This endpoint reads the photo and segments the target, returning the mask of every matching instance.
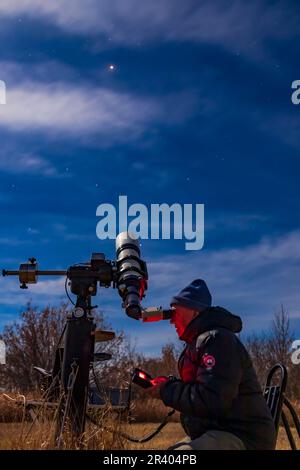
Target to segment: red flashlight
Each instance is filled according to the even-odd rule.
[[[140,369],[137,368],[133,370],[132,377],[132,382],[142,387],[143,388],[148,388],[152,386],[152,377],[144,371]]]

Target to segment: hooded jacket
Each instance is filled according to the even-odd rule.
[[[242,320],[221,307],[211,307],[202,312],[192,320],[181,337],[187,344],[178,361],[178,368],[181,380],[177,379],[170,380],[160,389],[161,397],[165,405],[173,408],[181,412],[181,423],[186,433],[193,439],[197,438],[209,430],[222,430],[232,433],[241,439],[247,449],[274,449],[276,444],[276,432],[271,415],[265,400],[249,355],[242,343],[235,334],[242,330]]]

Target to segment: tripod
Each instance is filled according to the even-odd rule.
[[[51,382],[47,393],[50,400],[58,400],[58,409],[56,415],[56,424],[55,439],[57,448],[61,448],[66,429],[74,440],[80,445],[84,432],[89,386],[89,376],[90,366],[94,359],[94,352],[96,325],[94,320],[93,311],[97,306],[92,306],[91,297],[97,295],[97,286],[104,287],[117,287],[127,314],[136,319],[140,318],[141,312],[140,300],[144,297],[144,292],[147,288],[147,272],[146,263],[140,259],[140,254],[138,241],[130,236],[126,231],[117,237],[117,261],[106,260],[104,253],[93,253],[90,262],[76,264],[70,267],[66,271],[56,270],[44,271],[38,270],[38,266],[35,258],[30,258],[28,263],[21,264],[19,270],[13,271],[3,270],[3,276],[19,276],[21,289],[28,289],[27,285],[37,283],[39,276],[66,276],[65,290],[74,307],[68,316],[62,337],[63,349],[60,343],[57,349],[52,373],[49,378]],[[71,291],[76,297],[76,303],[72,302],[67,291],[67,283],[69,284]],[[113,336],[111,331],[108,340]]]
[[[67,425],[71,431],[72,437],[74,437],[76,441],[80,441],[85,429],[85,420],[88,395],[89,377],[90,364],[93,360],[94,350],[94,337],[93,333],[96,327],[91,311],[91,300],[89,294],[85,297],[78,296],[76,306],[71,315],[67,320],[64,340],[63,357],[61,371],[61,397],[57,412],[56,430],[55,435],[56,446],[60,449],[62,442],[62,437]]]

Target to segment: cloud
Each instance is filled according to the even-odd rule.
[[[25,306],[27,302],[32,300],[32,304],[41,306],[50,305],[56,305],[63,300],[66,300],[65,292],[64,288],[65,278],[62,277],[53,279],[41,280],[39,279],[37,284],[30,285],[28,290],[19,289],[19,281],[17,276],[12,277],[5,277],[0,279],[1,304],[8,306],[15,306],[20,308]]]
[[[28,81],[8,88],[7,96],[7,104],[0,107],[0,127],[15,132],[45,132],[56,137],[77,137],[91,135],[103,136],[103,145],[120,140],[128,140],[138,138],[148,127],[168,121],[168,124],[178,124],[187,119],[195,104],[189,94],[181,94],[163,97],[154,99],[98,87],[72,85],[64,82],[46,83]],[[31,167],[45,165],[38,157],[31,157]],[[202,111],[205,112],[205,104]]]
[[[27,241],[22,238],[10,237],[0,237],[0,247],[1,245],[8,246],[22,246],[25,244],[29,244],[33,243],[31,241]]]
[[[37,174],[49,177],[54,177],[59,175],[57,170],[49,161],[49,160],[39,155],[32,153],[25,153],[14,145],[3,145],[0,150],[0,170],[5,172],[17,174]]]
[[[71,33],[103,35],[113,43],[136,46],[140,42],[152,42],[157,40],[174,41],[189,41],[218,44],[237,50],[249,50],[266,39],[277,37],[291,36],[297,32],[297,15],[284,10],[279,3],[270,6],[269,2],[256,0],[248,3],[241,0],[234,0],[226,3],[222,0],[217,0],[213,2],[209,0],[199,1],[163,0],[151,2],[143,2],[142,6],[140,0],[117,0],[113,2],[106,0],[84,0],[61,0],[57,2],[46,2],[42,0],[1,0],[0,7],[0,15],[6,16],[27,15],[37,18],[44,18],[64,30]]]
[[[62,83],[54,84],[43,84],[28,82],[10,89],[7,98],[7,105],[0,108],[0,125],[15,131],[41,130],[73,134],[97,132],[101,133],[117,131],[124,132],[139,132],[141,128],[149,119],[153,119],[160,112],[156,104],[150,101],[148,103],[131,95],[114,92],[107,89],[80,88]]]

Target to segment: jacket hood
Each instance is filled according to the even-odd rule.
[[[226,328],[234,333],[239,333],[242,329],[242,321],[240,317],[231,313],[224,308],[217,306],[208,308],[202,312],[201,312],[191,321],[182,335],[180,339],[190,344],[195,338],[195,337],[204,332],[218,327],[222,328]]]

